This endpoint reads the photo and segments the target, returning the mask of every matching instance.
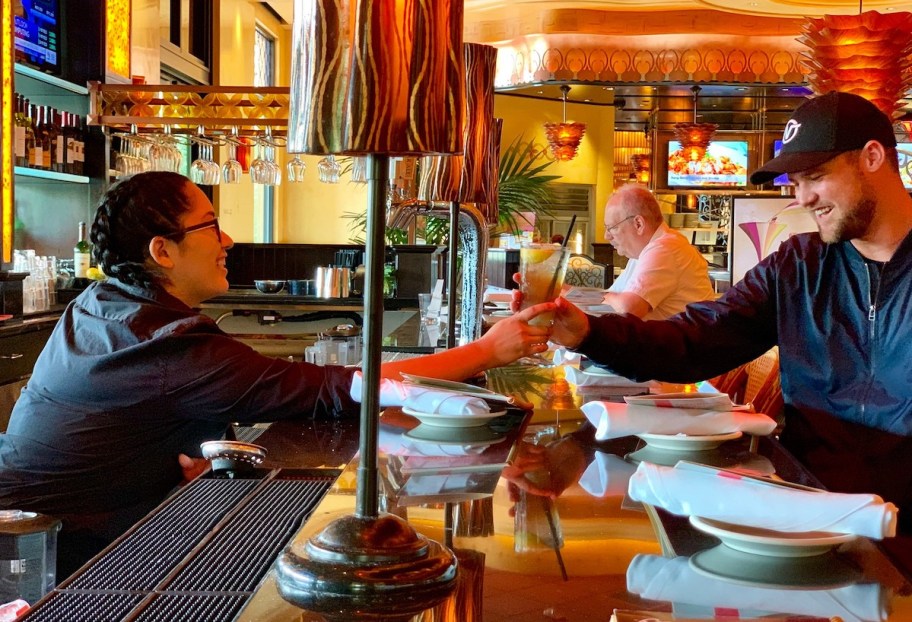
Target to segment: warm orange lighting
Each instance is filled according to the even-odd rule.
[[[697,123],[697,107],[698,97],[701,87],[695,85],[691,89],[693,93],[693,121],[689,123],[684,122],[675,124],[673,128],[674,133],[681,146],[681,148],[690,162],[697,162],[703,158],[715,132],[719,126],[711,123]]]
[[[13,230],[13,160],[12,156],[13,116],[13,51],[12,0],[1,0],[0,5],[0,25],[3,29],[0,33],[0,68],[2,68],[2,87],[0,87],[0,145],[0,197],[2,197],[2,224],[2,258],[4,263],[12,262]]]
[[[106,30],[105,28],[107,51],[107,71],[129,78],[131,74],[130,28],[131,20],[131,0],[106,0]]]
[[[912,48],[912,13],[904,12],[881,14],[874,10],[854,15],[826,15],[818,19],[809,19],[803,26],[803,35],[796,39],[810,48],[801,62],[809,70],[808,81],[815,94],[821,95],[834,90],[853,93],[866,98],[892,119],[901,114],[902,99],[912,84],[912,71],[907,60]]]
[[[648,184],[650,177],[650,156],[647,154],[633,154],[630,159],[637,183]]]
[[[544,124],[546,136],[552,155],[559,161],[570,161],[577,155],[578,148],[586,130],[586,124],[577,122],[567,122],[566,115],[567,96],[569,92],[569,86],[561,85],[563,104],[563,121],[559,123],[548,123]]]

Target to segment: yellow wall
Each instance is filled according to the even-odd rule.
[[[301,156],[307,166],[305,182],[291,185],[286,180],[277,188],[276,241],[282,243],[332,243],[347,242],[350,236],[347,220],[340,217],[343,212],[363,209],[366,204],[366,187],[343,180],[335,185],[319,183],[316,168],[321,157]],[[255,30],[257,21],[276,38],[277,85],[288,85],[290,80],[291,32],[258,2],[247,0],[221,0],[219,8],[219,37],[220,61],[217,69],[218,83],[225,85],[253,85],[253,53]],[[246,175],[242,183],[235,187],[220,186],[215,196],[220,218],[237,241],[248,242],[261,239],[262,216],[255,200],[255,189]],[[276,154],[279,164],[284,167],[287,159],[283,149]]]
[[[318,156],[301,156],[308,167],[304,184],[289,184],[286,180],[277,188],[276,241],[282,243],[344,243],[351,237],[348,220],[341,216],[346,212],[363,212],[367,203],[366,185],[352,184],[346,174],[338,184],[319,183],[317,175]],[[253,53],[256,24],[260,24],[276,38],[277,85],[289,85],[292,31],[255,0],[222,0],[215,4],[217,25],[214,41],[219,51],[213,69],[213,83],[227,86],[253,85]],[[549,172],[560,176],[565,183],[592,184],[596,187],[595,212],[592,216],[594,239],[600,240],[603,206],[612,189],[614,108],[568,103],[568,120],[586,122],[587,129],[577,157],[570,162],[553,164]],[[262,215],[256,198],[259,188],[245,175],[238,186],[216,186],[214,202],[224,228],[239,242],[251,242],[262,239]],[[561,121],[562,103],[501,95],[495,98],[495,116],[505,119],[502,144],[507,147],[518,134],[534,139],[537,144],[546,145],[543,124],[549,121]],[[155,43],[159,34],[159,18],[156,0],[136,0],[134,4],[133,26],[134,60],[152,82],[158,79],[158,55]],[[277,159],[283,168],[288,159],[280,148]],[[224,148],[218,155],[220,162],[228,158]]]
[[[567,106],[567,120],[587,123],[587,129],[580,145],[577,157],[568,162],[556,162],[547,173],[561,176],[560,183],[588,184],[595,186],[595,210],[590,219],[593,229],[593,240],[604,241],[602,227],[604,206],[613,188],[614,108],[609,106],[594,106],[583,104],[575,104],[571,101]],[[495,117],[504,118],[502,146],[508,146],[516,136],[523,135],[525,139],[533,138],[537,145],[547,146],[543,123],[562,121],[562,103],[507,95],[495,95]]]

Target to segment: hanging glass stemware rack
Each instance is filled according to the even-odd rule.
[[[126,85],[89,82],[89,123],[128,133],[134,125],[139,133],[160,131],[168,125],[173,133],[196,133],[201,126],[209,136],[230,135],[234,127],[241,136],[259,135],[270,127],[272,136],[283,136],[286,131],[289,101],[289,87],[238,87],[171,85]]]

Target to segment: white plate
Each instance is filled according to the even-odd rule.
[[[725,545],[718,546],[697,552],[689,558],[689,565],[697,574],[739,585],[787,590],[836,589],[854,584],[864,579],[862,573],[837,554],[828,554],[805,557],[787,557],[751,554],[737,550]]]
[[[428,426],[451,428],[470,428],[484,426],[493,419],[506,414],[506,410],[502,410],[494,412],[475,414],[445,415],[419,412],[406,407],[402,407],[403,412],[418,419],[423,425]]]
[[[581,369],[582,373],[589,375],[596,376],[619,377],[618,375],[606,369],[597,366],[593,366],[585,369]]]
[[[741,431],[730,432],[730,433],[710,435],[690,435],[678,434],[674,435],[637,433],[637,436],[646,442],[651,447],[668,451],[703,451],[717,448],[726,441],[737,439],[743,435]]]
[[[510,403],[514,403],[514,398],[480,387],[466,383],[425,377],[407,373],[400,374],[405,379],[406,383],[434,388],[444,389],[461,393],[467,395],[498,401],[502,401]]]
[[[423,423],[404,433],[404,437],[416,441],[441,445],[484,446],[496,444],[504,440],[505,435],[499,434],[487,426],[467,427],[458,428],[429,425]]]
[[[808,532],[788,533],[753,527],[730,524],[723,522],[692,516],[688,519],[692,526],[721,540],[723,544],[741,552],[778,557],[807,557],[821,555],[846,542],[856,539],[856,535],[825,532]]]

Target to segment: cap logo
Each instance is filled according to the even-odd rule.
[[[788,143],[795,138],[801,125],[802,124],[791,118],[787,123],[784,129],[782,139],[783,145]]]

